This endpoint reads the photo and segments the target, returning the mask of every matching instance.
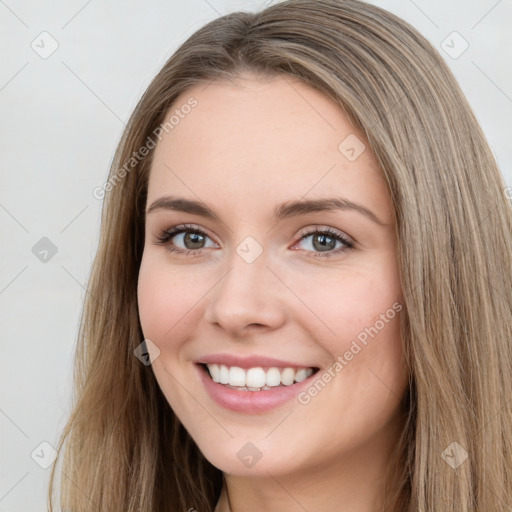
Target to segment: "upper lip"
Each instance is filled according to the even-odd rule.
[[[317,368],[311,365],[288,361],[256,355],[243,357],[225,353],[223,354],[214,354],[203,356],[195,362],[198,364],[221,364],[230,367],[234,366],[247,369],[257,367],[275,367],[284,368],[288,367],[301,368]]]

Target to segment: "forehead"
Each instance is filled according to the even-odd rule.
[[[271,204],[305,196],[310,199],[338,193],[364,202],[380,212],[381,218],[389,218],[386,188],[377,162],[362,133],[349,122],[335,102],[320,92],[299,80],[283,77],[264,79],[246,76],[233,81],[215,81],[208,84],[199,84],[189,89],[176,100],[166,119],[174,115],[172,129],[162,137],[155,150],[149,184],[148,203],[160,194],[171,193],[197,199],[222,198],[225,206],[231,204],[247,211],[259,209],[267,202]],[[345,151],[349,145],[355,148],[357,159]],[[182,107],[193,99],[198,104],[192,109]]]

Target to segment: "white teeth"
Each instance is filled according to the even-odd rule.
[[[262,387],[266,385],[266,375],[265,371],[261,368],[250,368],[246,373],[245,384],[247,387],[258,388]]]
[[[308,369],[301,369],[296,372],[295,379],[296,382],[300,382],[304,380],[308,377],[307,370]]]
[[[295,382],[301,382],[313,373],[313,368],[303,368],[296,370],[290,367],[280,369],[276,367],[271,367],[266,371],[260,367],[251,368],[247,370],[234,366],[229,368],[225,365],[213,364],[207,364],[207,367],[214,382],[227,385],[231,387],[243,388],[252,391],[256,391],[262,389],[268,389],[282,385],[287,386],[291,385]]]
[[[213,381],[217,383],[220,381],[220,370],[218,365],[216,364],[212,364],[210,365],[209,366],[209,371]]]
[[[281,383],[285,385],[289,385],[293,384],[295,376],[295,370],[292,368],[286,368],[282,371],[281,376]]]
[[[242,368],[236,367],[230,367],[229,372],[229,384],[232,386],[245,386],[246,384],[246,373]]]
[[[224,384],[229,384],[229,370],[227,367],[223,365],[219,365],[219,383]]]
[[[281,382],[281,377],[279,369],[275,367],[274,367],[267,369],[266,376],[266,382],[267,386],[276,387],[274,386],[279,386]]]

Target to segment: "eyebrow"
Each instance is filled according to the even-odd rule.
[[[382,221],[370,210],[362,205],[353,202],[345,198],[325,198],[321,199],[291,201],[278,204],[274,210],[273,219],[275,222],[288,218],[301,215],[305,215],[310,213],[339,210],[346,211],[355,211],[365,216],[380,226],[386,227],[388,225]],[[146,212],[148,214],[160,210],[167,210],[188,213],[204,217],[211,220],[222,221],[216,213],[203,203],[198,201],[166,195],[156,200],[149,207]]]

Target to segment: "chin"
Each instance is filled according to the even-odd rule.
[[[284,451],[282,443],[278,446],[264,439],[266,432],[251,442],[245,435],[243,440],[239,437],[230,439],[223,443],[217,443],[214,450],[211,439],[205,441],[205,450],[199,443],[198,445],[205,458],[214,466],[223,472],[232,475],[240,476],[263,477],[284,475],[298,469],[296,466],[299,462],[297,455],[300,446],[295,447],[288,445]],[[290,461],[295,462],[290,468]]]

